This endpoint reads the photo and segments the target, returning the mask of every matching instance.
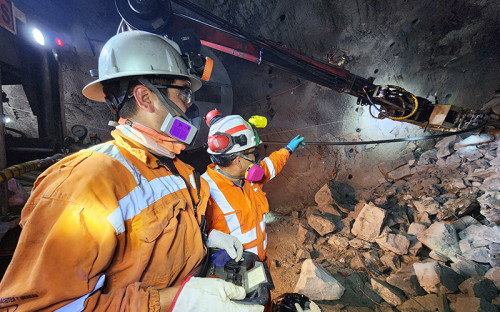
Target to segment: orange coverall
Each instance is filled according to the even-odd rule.
[[[13,259],[0,284],[0,311],[159,311],[159,289],[180,284],[184,277],[201,263],[206,252],[202,239],[199,223],[205,211],[209,195],[208,184],[201,178],[200,196],[196,219],[193,210],[192,198],[196,204],[198,198],[192,168],[176,158],[172,161],[188,185],[178,176],[173,174],[141,145],[126,137],[117,129],[111,132],[115,140],[79,152],[65,158],[47,170],[37,179],[30,198],[23,210],[21,224],[23,228]]]
[[[284,148],[274,152],[268,157],[264,158],[260,163],[265,172],[263,179],[257,182],[250,182],[246,181],[242,187],[236,185],[228,179],[214,170],[215,164],[209,165],[206,172],[201,177],[207,181],[210,186],[210,192],[211,196],[208,203],[206,214],[207,222],[207,226],[209,230],[214,229],[237,237],[243,245],[244,249],[259,256],[260,260],[264,261],[266,257],[267,237],[265,219],[265,214],[269,212],[269,208],[268,201],[262,189],[263,185],[276,176],[282,169],[286,163],[290,155],[289,151]]]

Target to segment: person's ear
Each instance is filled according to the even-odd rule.
[[[239,156],[237,156],[234,160],[234,162],[240,170],[241,169],[242,169],[241,161],[241,157]]]
[[[133,94],[136,100],[137,105],[142,109],[146,110],[149,114],[150,113],[154,112],[155,108],[154,109],[153,95],[152,91],[143,85],[136,85],[133,90]]]

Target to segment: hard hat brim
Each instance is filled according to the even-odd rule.
[[[109,81],[115,79],[128,77],[135,76],[149,76],[153,75],[166,76],[173,76],[169,71],[167,75],[164,71],[145,71],[143,72],[133,72],[133,74],[125,72],[121,72],[114,75],[108,75],[103,79],[98,79],[86,85],[82,90],[82,94],[89,99],[98,102],[105,102],[105,95],[103,91],[102,81]],[[198,90],[202,87],[202,82],[198,78],[193,76],[180,74],[176,74],[175,77],[184,77],[191,82],[191,90],[194,92]]]

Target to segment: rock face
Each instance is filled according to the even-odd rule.
[[[409,296],[420,296],[426,294],[425,290],[419,284],[418,280],[412,265],[407,266],[403,267],[399,270],[389,276],[386,281],[390,284],[402,290]]]
[[[420,242],[441,255],[451,260],[456,259],[456,254],[460,255],[461,253],[457,237],[457,234],[453,226],[440,222],[435,222],[426,230],[420,233],[417,237]]]
[[[358,238],[372,242],[375,241],[375,238],[380,235],[383,223],[387,215],[387,213],[384,209],[377,207],[372,204],[366,204],[361,211],[355,221],[351,230],[352,233]]]
[[[404,255],[408,253],[409,245],[410,247],[410,242],[405,236],[398,234],[385,233],[385,234],[380,236],[375,239],[375,241],[382,249],[390,251],[400,255]]]
[[[458,290],[458,285],[465,279],[461,276],[451,269],[443,265],[436,261],[430,261],[423,263],[414,263],[413,266],[420,285],[423,289],[429,293],[436,293],[440,294],[447,293],[452,293]]]
[[[335,224],[330,220],[325,217],[318,215],[313,214],[308,217],[308,223],[315,231],[319,233],[320,236],[323,236],[334,231],[335,229]]]
[[[404,294],[398,289],[392,286],[387,283],[377,279],[373,278],[372,277],[371,282],[372,287],[377,293],[377,294],[381,296],[385,301],[394,306],[398,306],[404,302]]]
[[[301,274],[295,288],[294,292],[305,295],[306,296],[313,300],[337,300],[341,298],[345,290],[345,288],[321,266],[315,263],[310,259],[306,259],[302,265]]]
[[[429,294],[427,295],[414,297],[408,300],[398,307],[398,310],[402,312],[407,312],[428,311],[438,311],[440,312],[445,311],[449,311],[446,299],[442,296],[439,296],[435,294]]]
[[[488,191],[477,199],[481,206],[480,213],[485,216],[487,220],[500,226],[500,192],[496,191]]]
[[[335,202],[333,199],[331,191],[327,183],[315,194],[315,201],[318,205],[319,206],[323,205],[334,204]]]
[[[477,277],[472,277],[468,279],[459,285],[459,288],[461,292],[468,295],[472,297],[476,297],[485,299],[486,301],[490,301],[495,298],[499,294],[495,286],[494,282],[484,277],[475,276]]]
[[[462,296],[464,297],[458,297],[456,301],[451,304],[450,307],[453,311],[460,312],[469,312],[473,311],[490,312],[497,312],[498,310],[494,305],[481,298]]]

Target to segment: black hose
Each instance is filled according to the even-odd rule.
[[[366,141],[358,141],[344,142],[340,141],[334,142],[311,142],[305,141],[306,145],[361,145],[380,144],[400,142],[411,141],[426,140],[438,138],[451,136],[473,131],[482,128],[486,125],[486,121],[478,125],[470,128],[454,132],[449,132],[433,135],[420,137],[406,138],[401,138],[384,140]],[[290,141],[263,141],[264,144],[288,144]]]

